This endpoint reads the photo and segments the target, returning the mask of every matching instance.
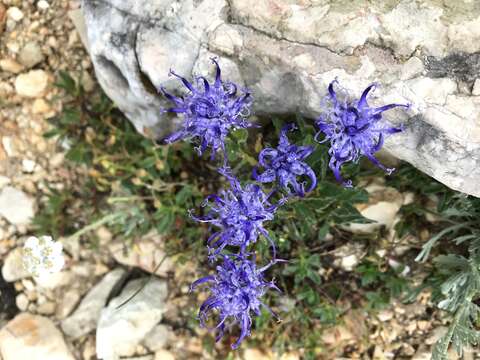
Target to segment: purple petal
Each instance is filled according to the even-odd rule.
[[[276,178],[276,174],[274,170],[272,169],[267,169],[263,174],[259,175],[254,179],[262,183],[269,183],[274,182]]]
[[[186,80],[186,79],[181,76],[177,74],[172,70],[170,70],[170,74],[180,79],[185,86],[186,87],[192,92],[196,92],[195,91],[191,83]]]
[[[357,104],[357,105],[359,109],[363,109],[364,107],[368,107],[367,98],[369,92],[377,86],[377,84],[375,83],[373,83],[367,87],[363,92],[360,99]]]

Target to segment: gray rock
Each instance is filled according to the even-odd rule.
[[[260,2],[256,0],[155,0],[83,0],[89,48],[99,82],[108,94],[131,120],[139,131],[160,137],[170,132],[179,120],[157,111],[166,104],[156,90],[162,85],[171,90],[179,87],[179,83],[167,75],[170,67],[189,78],[194,74],[213,74],[210,56],[218,56],[225,76],[252,89],[255,96],[255,113],[269,115],[299,113],[310,118],[316,118],[321,111],[320,100],[325,94],[327,85],[336,77],[357,96],[370,82],[377,81],[383,85],[372,99],[374,106],[391,102],[414,104],[410,112],[392,111],[386,114],[387,120],[406,123],[406,131],[387,140],[385,147],[395,156],[408,162],[454,189],[480,196],[480,99],[470,93],[480,68],[480,9],[474,1],[460,2],[455,6],[442,5],[440,1],[419,2],[412,0],[362,0],[351,2],[329,0],[296,2],[289,0],[275,0]]]
[[[44,60],[44,56],[41,49],[40,45],[36,42],[28,42],[20,51],[18,58],[19,62],[27,68],[31,68],[40,63]]]
[[[73,314],[61,322],[61,328],[66,335],[74,339],[78,338],[87,334],[96,328],[99,317],[103,307],[105,306],[111,291],[124,277],[126,273],[124,269],[118,268],[104,276],[102,280],[91,289],[87,294]]]
[[[107,307],[102,310],[96,333],[96,343],[97,355],[98,359],[112,360],[116,359],[120,356],[132,356],[135,352],[136,347],[155,326],[161,320],[165,305],[165,301],[167,297],[167,283],[161,279],[154,278],[146,283],[147,278],[130,281],[120,295],[112,300]]]
[[[57,318],[64,320],[73,311],[75,307],[78,303],[80,299],[80,295],[76,289],[70,289],[64,293],[58,304],[56,310],[56,314]]]
[[[154,352],[161,349],[166,347],[168,344],[174,337],[173,329],[163,324],[159,324],[153,328],[145,337],[143,344],[149,349]]]
[[[4,360],[16,360],[20,359],[39,360],[75,360],[73,356],[68,349],[61,333],[55,326],[52,321],[45,317],[37,316],[27,313],[21,313],[8,323],[0,332],[0,352]]]
[[[35,213],[35,201],[20,190],[10,186],[5,186],[0,193],[0,216],[2,216],[13,225],[29,225]]]

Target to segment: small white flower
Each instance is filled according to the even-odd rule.
[[[27,271],[35,277],[45,277],[53,273],[59,272],[63,267],[65,262],[62,251],[63,248],[61,243],[53,241],[52,237],[48,236],[42,236],[39,238],[33,237],[29,237],[25,243],[23,250],[23,256],[24,266]]]

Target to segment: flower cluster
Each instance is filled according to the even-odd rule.
[[[287,124],[281,131],[278,147],[276,149],[270,148],[266,148],[261,151],[259,155],[259,165],[265,169],[265,173],[259,174],[256,166],[253,171],[253,178],[262,183],[271,183],[277,181],[280,187],[285,190],[290,194],[292,188],[294,194],[304,198],[305,193],[313,190],[317,183],[315,172],[303,161],[315,150],[312,146],[298,146],[290,143],[287,136],[287,132],[296,129],[295,124]],[[299,176],[307,176],[310,180],[310,187],[305,191],[305,183],[297,181]]]
[[[255,263],[255,258],[249,261],[248,254],[239,254],[237,255],[223,255],[221,264],[217,266],[217,272],[215,275],[202,278],[196,281],[192,285],[192,290],[201,284],[208,283],[211,294],[209,298],[201,305],[199,316],[202,325],[204,326],[210,311],[217,310],[219,314],[219,321],[215,328],[218,329],[217,341],[223,336],[227,320],[240,324],[241,330],[240,335],[236,342],[232,345],[233,350],[237,348],[245,337],[250,335],[250,331],[252,322],[251,314],[260,315],[260,309],[263,307],[270,311],[270,309],[260,300],[268,289],[272,289],[279,290],[274,283],[265,281],[263,274],[271,265],[270,264],[258,270]]]
[[[324,141],[330,141],[329,155],[331,156],[329,164],[337,180],[347,187],[352,187],[352,181],[343,181],[340,171],[343,164],[347,162],[357,162],[362,155],[366,157],[374,164],[390,174],[395,170],[381,164],[374,155],[383,145],[386,136],[402,131],[402,128],[393,127],[381,121],[383,112],[398,107],[408,108],[410,105],[398,104],[391,104],[375,108],[370,107],[367,101],[368,94],[376,85],[372,84],[366,88],[358,101],[351,102],[348,98],[339,99],[333,85],[338,83],[335,79],[328,87],[328,96],[324,113],[317,119],[316,124],[319,129],[317,136],[322,132],[325,136]]]
[[[241,254],[245,253],[247,248],[250,244],[255,243],[261,234],[271,241],[264,227],[264,222],[272,220],[278,205],[272,205],[269,201],[269,197],[257,184],[247,184],[242,187],[239,181],[232,175],[227,170],[223,169],[222,172],[229,179],[230,185],[230,189],[220,191],[219,195],[211,195],[204,200],[203,206],[209,206],[209,211],[206,216],[202,217],[192,216],[197,221],[209,223],[219,229],[210,236],[207,243],[211,253],[214,257],[221,252],[226,246],[230,246],[239,247]],[[275,248],[272,241],[273,252]]]
[[[212,233],[206,242],[211,262],[218,261],[215,274],[201,278],[192,284],[192,290],[202,284],[208,285],[211,294],[201,306],[199,312],[200,325],[205,327],[210,313],[218,314],[218,322],[214,329],[218,331],[217,342],[223,336],[226,328],[236,324],[240,327],[240,335],[231,348],[235,349],[251,332],[252,316],[259,315],[262,307],[268,308],[261,299],[269,289],[279,290],[273,282],[264,280],[264,273],[270,266],[282,260],[277,259],[275,246],[265,227],[267,222],[273,220],[278,208],[293,196],[303,197],[317,186],[317,179],[313,170],[304,160],[313,153],[314,148],[310,146],[299,146],[290,143],[287,133],[296,129],[294,124],[286,125],[281,131],[277,148],[264,148],[259,155],[258,166],[253,169],[253,179],[258,183],[241,184],[229,168],[225,148],[225,140],[231,130],[253,126],[247,120],[251,103],[251,95],[246,89],[240,97],[236,95],[238,87],[234,83],[222,81],[220,67],[216,60],[212,59],[217,69],[216,78],[213,86],[203,77],[196,78],[196,87],[179,75],[171,73],[180,79],[190,93],[183,97],[175,97],[162,88],[164,95],[175,104],[168,111],[183,115],[183,127],[165,139],[169,143],[182,139],[196,139],[199,143],[198,151],[201,155],[209,147],[213,158],[219,149],[224,153],[224,162],[218,171],[228,179],[229,187],[207,197],[201,205],[207,209],[204,216],[191,215],[194,220],[210,224]],[[339,100],[333,88],[334,82],[329,87],[329,106],[316,123],[320,130],[331,143],[330,153],[331,157],[330,165],[337,179],[341,181],[340,166],[347,161],[357,161],[360,155],[364,155],[383,168],[373,155],[382,146],[385,135],[399,131],[380,122],[382,112],[400,105],[393,104],[378,108],[370,108],[365,99],[373,86],[367,88],[359,101],[355,104]],[[273,259],[265,266],[257,268],[255,256],[250,248],[262,235],[272,246]],[[272,183],[272,190],[266,191],[261,186]]]
[[[63,248],[61,242],[54,242],[50,236],[42,236],[39,238],[33,237],[29,237],[25,243],[23,250],[23,261],[25,269],[33,276],[42,278],[54,273],[58,272],[63,268],[65,261],[62,252]]]
[[[242,94],[238,95],[238,86],[231,82],[225,82],[221,80],[221,70],[216,60],[211,59],[216,66],[216,75],[215,82],[211,85],[205,77],[197,77],[194,85],[171,70],[170,74],[180,79],[189,92],[181,98],[168,93],[163,86],[161,90],[165,97],[173,103],[173,107],[167,109],[166,111],[183,115],[183,124],[181,129],[165,138],[165,142],[170,143],[185,139],[193,139],[199,142],[197,149],[201,156],[207,148],[211,148],[211,157],[214,158],[217,151],[222,149],[225,160],[225,138],[233,129],[246,128],[252,126],[246,119],[250,112],[251,96],[249,90],[244,90]]]

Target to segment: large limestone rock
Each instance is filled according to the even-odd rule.
[[[173,129],[175,121],[160,113],[159,109],[165,102],[155,91],[161,84],[171,90],[179,84],[167,75],[170,67],[187,76],[214,71],[208,58],[218,56],[226,77],[253,89],[255,97],[255,111],[262,115],[300,113],[309,118],[318,117],[320,110],[320,100],[325,94],[328,83],[337,77],[342,84],[358,95],[370,82],[377,81],[384,86],[377,91],[377,104],[392,102],[410,102],[415,104],[410,112],[392,111],[386,116],[394,121],[407,123],[407,131],[388,140],[385,147],[394,155],[409,162],[452,188],[480,197],[480,99],[478,88],[480,73],[480,2],[469,0],[227,0],[83,0],[89,47],[99,81],[107,93],[128,116],[140,132],[162,136]]]

